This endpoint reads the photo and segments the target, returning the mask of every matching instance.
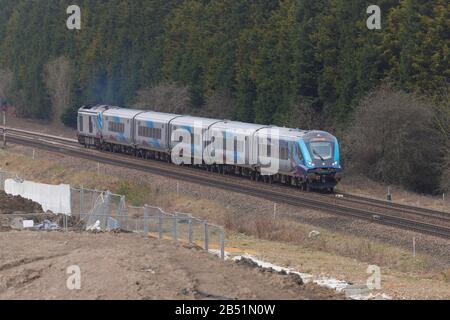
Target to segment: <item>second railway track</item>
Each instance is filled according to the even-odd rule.
[[[234,177],[220,175],[221,179],[217,179],[219,175],[191,168],[181,167],[158,161],[148,161],[118,154],[104,153],[92,150],[87,150],[77,144],[76,140],[27,131],[8,128],[7,132],[8,140],[13,143],[41,149],[66,155],[103,163],[146,172],[216,188],[222,189],[289,205],[322,211],[340,216],[355,218],[375,223],[431,235],[450,240],[450,214],[423,208],[414,207],[398,204],[394,204],[380,200],[344,194],[342,199],[316,194],[309,194],[279,186],[272,186],[255,183]],[[292,194],[287,194],[285,190],[292,190]]]

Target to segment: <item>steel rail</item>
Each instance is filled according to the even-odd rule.
[[[333,214],[367,220],[376,223],[405,229],[449,239],[450,239],[450,228],[442,226],[394,216],[377,212],[355,208],[351,208],[340,205],[307,198],[301,194],[295,195],[291,195],[264,188],[258,188],[258,185],[252,186],[226,181],[215,180],[213,176],[208,177],[200,175],[196,172],[191,172],[188,170],[177,170],[175,166],[170,167],[154,166],[151,162],[138,159],[114,155],[102,153],[95,151],[82,149],[81,147],[75,148],[68,146],[63,143],[55,143],[55,141],[48,141],[41,138],[57,140],[67,143],[75,143],[75,140],[58,137],[42,134],[36,134],[37,139],[26,135],[34,136],[31,132],[23,132],[13,131],[16,133],[7,133],[10,142],[32,147],[37,147],[52,152],[62,153],[62,154],[99,162],[115,166],[119,166],[131,169],[143,171],[176,179],[178,179],[248,195],[290,205],[323,211]]]

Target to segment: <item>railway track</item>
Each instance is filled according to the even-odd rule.
[[[9,128],[7,130],[8,141],[13,143],[57,153],[130,169],[138,170],[171,178],[222,189],[293,206],[317,210],[340,216],[355,218],[375,223],[417,232],[442,238],[450,239],[450,214],[433,210],[397,204],[379,200],[344,194],[342,198],[332,197],[324,195],[304,193],[298,190],[281,186],[255,183],[241,178],[230,176],[225,176],[187,167],[180,167],[164,162],[143,160],[128,156],[116,154],[99,152],[95,150],[86,149],[78,145],[77,140],[39,133]],[[292,191],[287,194],[286,190]]]

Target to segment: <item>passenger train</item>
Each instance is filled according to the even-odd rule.
[[[234,174],[248,177],[253,180],[262,180],[269,183],[275,182],[296,186],[304,190],[319,189],[332,191],[342,177],[338,139],[331,134],[321,131],[309,131],[225,120],[204,118],[181,115],[131,109],[105,105],[82,106],[78,112],[78,142],[86,147],[93,147],[99,150],[129,154],[146,159],[156,159],[170,162],[180,165],[191,165],[211,171]],[[277,163],[276,170],[271,171],[264,169],[273,164]]]

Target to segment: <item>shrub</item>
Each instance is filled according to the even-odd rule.
[[[355,113],[352,125],[348,130],[344,140],[345,150],[348,154],[348,166],[374,179],[389,183],[398,184],[417,191],[433,193],[438,190],[442,168],[442,156],[445,149],[442,137],[434,128],[433,121],[433,108],[413,95],[394,90],[387,85],[383,85],[364,98]]]

